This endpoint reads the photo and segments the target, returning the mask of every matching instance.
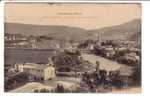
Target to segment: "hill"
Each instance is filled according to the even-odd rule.
[[[103,40],[110,39],[128,39],[132,40],[132,36],[134,38],[140,38],[138,37],[140,36],[135,34],[141,33],[141,20],[137,19],[136,19],[129,22],[119,25],[107,27],[96,29],[91,30],[87,30],[82,28],[74,27],[65,26],[49,25],[33,25],[27,24],[9,23],[5,23],[5,33],[16,34],[20,34],[28,36],[34,35],[32,36],[46,36],[54,38],[52,39],[61,40],[68,40],[79,41],[87,39],[93,39],[93,40],[97,39],[97,34],[100,32]],[[135,36],[137,37],[134,37]]]
[[[108,27],[101,28],[99,29],[91,30],[87,32],[89,34],[87,35],[95,34],[96,36],[98,35],[94,33],[101,33],[102,39],[104,40],[109,39],[113,39],[111,40],[116,39],[129,39],[130,37],[130,40],[132,35],[133,37],[133,35],[141,32],[141,20],[137,19],[135,20],[133,20],[129,22],[119,25]],[[138,36],[137,34],[136,36]],[[134,38],[136,38],[135,36]]]

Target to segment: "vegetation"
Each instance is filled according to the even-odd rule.
[[[63,51],[65,52],[61,52],[61,53],[57,55],[52,57],[52,61],[53,61],[55,68],[56,66],[57,71],[67,72],[81,70],[81,69],[83,66],[82,67],[83,61],[82,57],[79,56],[81,55],[79,51],[70,52],[68,51]]]
[[[34,93],[50,93],[50,90],[45,88],[41,89],[36,89],[35,88]]]
[[[133,80],[133,84],[139,86],[141,86],[141,67],[134,67],[133,70],[132,78]]]
[[[28,75],[25,73],[20,73],[14,76],[8,77],[9,78],[5,79],[4,84],[5,91],[11,90],[24,84],[27,82],[28,82]]]

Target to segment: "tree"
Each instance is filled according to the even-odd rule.
[[[141,85],[141,67],[134,67],[133,70],[132,76],[133,84],[136,85]]]
[[[100,67],[99,69],[100,64],[99,61],[96,61],[96,71],[99,71]]]

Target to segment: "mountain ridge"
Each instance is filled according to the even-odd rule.
[[[53,37],[55,39],[73,40],[77,40],[78,41],[88,39],[96,39],[98,33],[101,33],[102,37],[102,39],[126,39],[130,38],[134,34],[140,33],[141,31],[141,21],[140,19],[136,19],[129,22],[118,25],[106,27],[94,29],[89,30],[77,27],[68,26],[62,25],[32,25],[28,24],[12,23],[5,23],[5,33],[17,34],[21,34],[29,36],[31,35],[38,36],[43,35]],[[134,36],[138,36],[140,35],[136,35]]]

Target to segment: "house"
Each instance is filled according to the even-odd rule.
[[[17,64],[15,65],[15,69],[21,72],[28,73],[26,74],[30,77],[28,77],[30,81],[41,81],[51,79],[55,77],[55,68],[50,65],[39,64],[31,63],[25,63],[23,64]]]
[[[131,53],[125,54],[124,57],[126,60],[136,61],[139,62],[140,60],[140,58],[136,53],[132,52]]]
[[[114,51],[113,47],[107,47],[104,49],[104,53],[107,58],[113,58],[113,57],[115,54],[115,49]]]

